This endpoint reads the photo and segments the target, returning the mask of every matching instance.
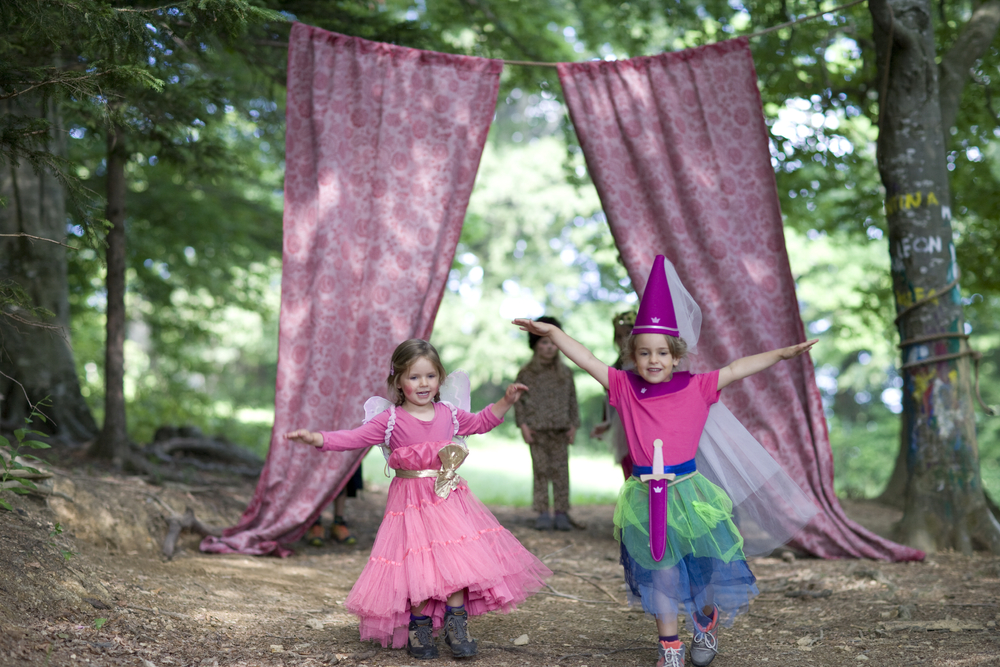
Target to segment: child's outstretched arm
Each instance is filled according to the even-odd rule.
[[[315,447],[321,447],[324,443],[323,436],[317,432],[311,432],[306,429],[299,429],[282,435],[284,439],[304,444],[311,445]]]
[[[571,337],[559,328],[549,324],[525,319],[516,319],[512,322],[522,330],[541,336],[547,336],[567,357],[597,380],[606,390],[609,386],[609,366],[598,359],[583,345]]]
[[[524,392],[528,391],[528,387],[523,384],[515,382],[508,386],[503,397],[492,405],[491,410],[497,418],[502,419],[506,413],[519,399]]]
[[[814,339],[799,344],[737,359],[719,371],[718,384],[718,391],[734,382],[764,370],[782,360],[791,359],[802,354],[811,348],[819,339]]]

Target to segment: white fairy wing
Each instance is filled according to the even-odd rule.
[[[447,406],[461,409],[467,412],[471,412],[471,382],[467,373],[463,370],[456,370],[449,374],[440,388],[440,401]],[[453,409],[452,416],[455,432],[452,438],[467,449],[466,438],[457,436],[458,428],[457,415]]]
[[[781,467],[723,403],[719,402],[711,406],[696,457],[698,471],[712,482],[724,489],[733,503],[734,520],[744,538],[744,552],[749,556],[769,553],[795,536],[819,511],[798,485]]]
[[[366,401],[364,405],[365,413],[363,424],[367,423],[380,413],[390,408],[392,404],[385,398],[377,396],[373,396]]]
[[[392,403],[386,399],[378,396],[373,396],[364,403],[365,417],[362,423],[367,423],[379,414],[392,408]],[[379,447],[387,461],[392,451],[388,448],[388,439],[391,432],[391,426],[387,431],[385,443]]]
[[[449,403],[467,412],[471,412],[471,382],[467,373],[463,370],[456,370],[449,374],[440,388],[441,401]]]

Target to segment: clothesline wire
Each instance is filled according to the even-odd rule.
[[[844,10],[867,1],[868,0],[855,0],[852,2],[837,6],[825,11],[803,17],[763,29],[745,36],[747,39],[753,38],[790,26]],[[554,69],[560,63],[528,61],[503,60],[504,65],[549,67]]]

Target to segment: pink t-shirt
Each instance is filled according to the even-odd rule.
[[[609,368],[609,390],[610,404],[618,410],[628,440],[630,453],[635,465],[652,466],[653,441],[660,438],[663,442],[664,465],[676,465],[694,458],[708,415],[709,407],[719,400],[718,370],[702,374],[675,372],[668,382],[650,385],[634,372]]]

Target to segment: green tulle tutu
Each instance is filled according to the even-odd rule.
[[[666,552],[661,562],[654,561],[649,548],[649,536],[648,485],[635,477],[629,477],[621,489],[614,514],[615,536],[636,563],[645,569],[656,570],[670,568],[687,556],[712,558],[728,563],[734,560],[745,560],[742,537],[732,520],[732,502],[723,490],[698,473],[694,473],[691,477],[668,487],[668,522]]]
[[[649,544],[648,485],[633,477],[628,479],[621,490],[614,517],[616,539],[620,542],[621,560],[629,590],[629,603],[660,619],[672,619],[683,613],[692,614],[713,606],[718,609],[720,623],[730,627],[737,616],[747,612],[751,601],[759,592],[745,560],[742,537],[732,520],[732,502],[723,490],[695,472],[691,477],[668,487],[668,524],[665,556],[659,563],[653,560]]]

